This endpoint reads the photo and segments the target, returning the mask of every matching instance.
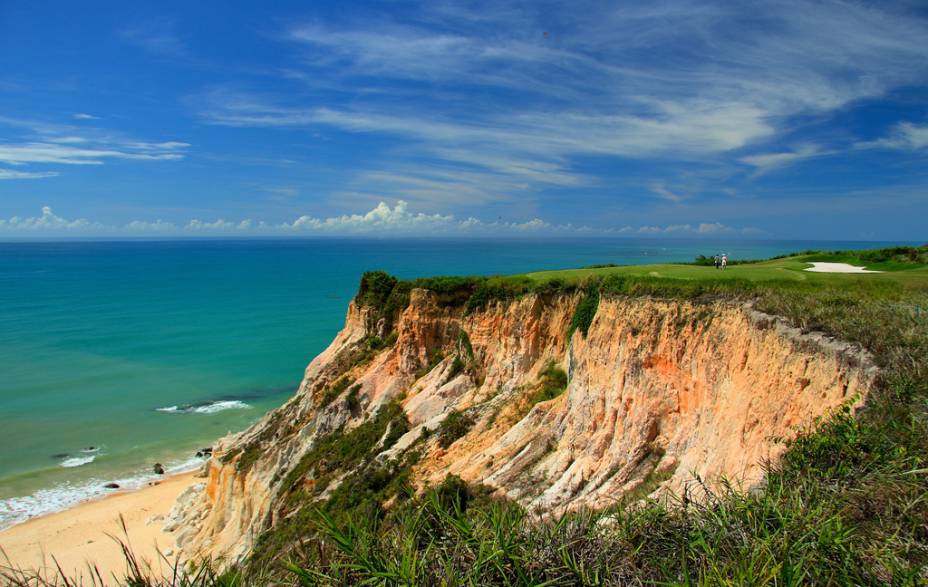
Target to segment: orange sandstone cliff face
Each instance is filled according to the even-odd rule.
[[[419,485],[438,482],[449,474],[484,484],[529,507],[548,513],[581,506],[607,507],[632,490],[680,491],[697,477],[711,484],[724,478],[748,488],[761,481],[765,460],[776,459],[785,448],[781,441],[813,426],[815,419],[848,402],[861,402],[877,372],[866,352],[816,333],[804,334],[779,319],[730,302],[697,303],[646,298],[603,297],[587,334],[566,335],[581,294],[533,295],[493,304],[464,317],[461,307],[443,307],[431,291],[413,289],[409,304],[395,320],[395,344],[376,352],[368,350],[369,336],[386,337],[388,327],[373,309],[351,304],[344,328],[326,350],[312,361],[294,398],[244,432],[222,439],[205,469],[206,479],[180,497],[169,526],[187,556],[242,557],[278,516],[283,480],[321,436],[360,425],[391,400],[400,399],[411,429],[377,459],[398,458],[413,446],[423,454],[413,472]],[[435,430],[451,412],[463,412],[475,422],[468,432],[445,449],[422,429]],[[533,403],[544,369],[553,363],[568,373],[567,389],[555,399]],[[324,396],[343,377],[353,383],[334,400]],[[342,399],[351,392],[357,399],[354,411]]]

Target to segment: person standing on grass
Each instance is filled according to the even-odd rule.
[[[721,269],[725,269],[727,267],[728,257],[727,259],[727,254],[723,254],[721,260]]]
[[[716,254],[714,258],[714,265],[717,270],[720,268],[721,263],[721,259],[720,255]]]

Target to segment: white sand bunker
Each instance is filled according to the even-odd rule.
[[[854,266],[846,263],[818,262],[811,263],[812,267],[803,270],[811,272],[834,273],[880,273],[883,271],[869,270],[863,267]]]

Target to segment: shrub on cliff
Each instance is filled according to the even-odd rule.
[[[381,307],[385,305],[388,297],[393,290],[398,281],[396,278],[383,271],[370,271],[364,273],[361,278],[358,292],[356,298],[362,306],[370,306]]]
[[[320,401],[320,406],[324,407],[330,404],[353,382],[349,377],[344,376],[324,389]]]
[[[448,414],[438,427],[437,437],[439,446],[443,448],[447,448],[457,440],[468,433],[475,423],[474,419],[470,416],[464,413],[454,410]]]
[[[599,305],[600,297],[599,291],[591,287],[578,304],[571,322],[566,339],[570,340],[574,332],[579,329],[585,338],[597,311]]]

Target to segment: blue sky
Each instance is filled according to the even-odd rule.
[[[823,239],[928,240],[928,7],[922,2],[525,2],[251,2],[0,2],[0,236],[330,235],[359,234],[696,236]]]

